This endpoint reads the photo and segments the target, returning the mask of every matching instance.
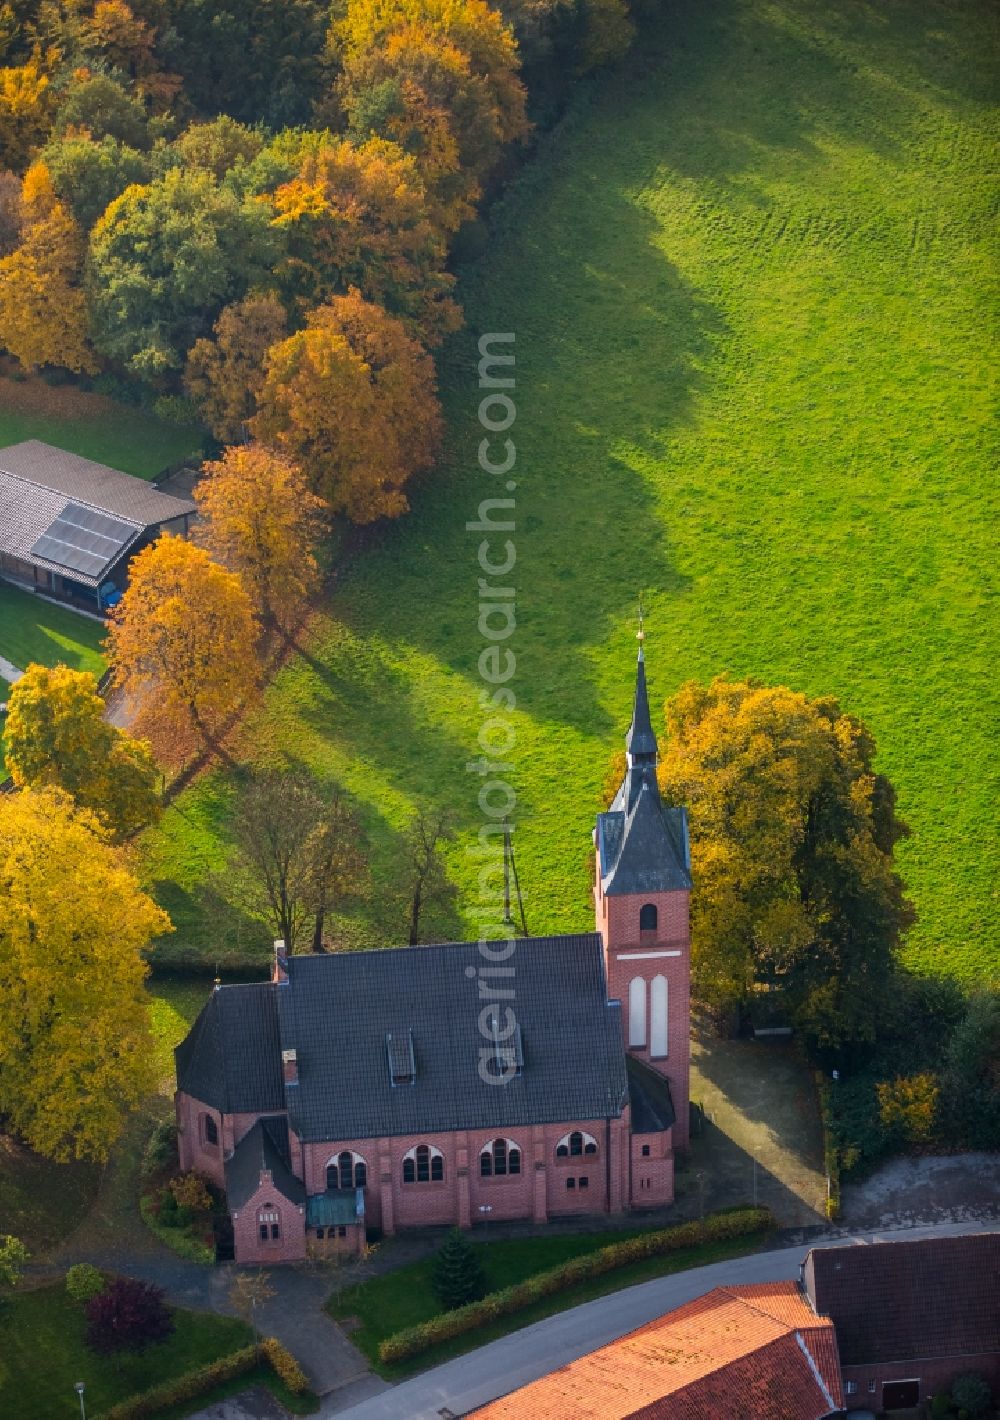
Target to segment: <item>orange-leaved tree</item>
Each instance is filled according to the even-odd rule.
[[[317,547],[323,530],[325,505],[309,488],[302,470],[287,456],[257,443],[228,447],[218,461],[207,463],[194,495],[202,518],[195,535],[215,560],[238,574],[264,624],[288,630],[318,583]]]
[[[227,718],[244,702],[258,681],[257,628],[249,596],[239,576],[215,563],[205,550],[181,538],[165,535],[143,550],[131,564],[128,588],[111,617],[107,644],[114,684],[135,708],[154,743],[184,729],[193,730],[201,744],[216,750]]]
[[[247,425],[256,408],[256,399],[264,379],[264,361],[268,349],[288,333],[285,309],[275,295],[255,294],[224,308],[213,327],[214,339],[198,338],[188,355],[184,376],[185,389],[214,435],[222,441],[234,442],[245,437]]]
[[[473,72],[469,54],[445,36],[434,32],[425,23],[404,23],[381,40],[352,52],[339,80],[339,101],[349,120],[352,132],[361,142],[373,134],[393,140],[413,155],[428,192],[432,220],[448,234],[473,214],[483,180],[499,159],[504,136],[495,100],[481,77]]]
[[[266,378],[253,428],[258,438],[278,446],[304,468],[312,486],[334,513],[342,512],[359,524],[399,515],[409,507],[402,487],[413,473],[431,466],[440,445],[441,419],[432,360],[401,323],[354,292],[311,311],[306,328],[270,350]]]
[[[83,235],[67,207],[57,199],[45,163],[37,162],[28,169],[22,185],[23,229],[18,247],[0,261],[0,343],[29,369],[46,363],[77,371],[94,371],[98,366],[87,341],[85,297],[80,284],[84,247]]]
[[[105,1160],[126,1116],[155,1085],[147,999],[143,984],[148,968],[141,954],[154,936],[172,930],[168,917],[139,887],[123,850],[110,844],[96,818],[59,789],[46,787],[0,797],[0,1116],[37,1151],[59,1161],[74,1157]]]
[[[287,242],[287,258],[280,269],[290,296],[309,306],[354,288],[400,317],[428,344],[460,325],[458,309],[449,295],[455,280],[446,270],[446,240],[430,219],[424,184],[413,158],[394,143],[376,137],[357,146],[344,138],[303,154],[298,175],[274,192],[275,223]]]

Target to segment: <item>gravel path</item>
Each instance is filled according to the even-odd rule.
[[[900,1227],[995,1219],[1000,1220],[1000,1153],[968,1153],[953,1156],[893,1159],[861,1183],[846,1185],[842,1190],[841,1225],[854,1228]]]

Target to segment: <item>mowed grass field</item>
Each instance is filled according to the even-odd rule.
[[[464,524],[495,489],[478,469],[476,341],[483,331],[516,332],[517,634],[516,840],[531,932],[581,929],[590,919],[587,853],[601,779],[627,725],[633,680],[636,595],[644,593],[650,690],[660,702],[687,679],[729,672],[836,698],[870,726],[912,832],[898,859],[920,917],[906,950],[913,966],[974,979],[997,960],[996,477],[991,418],[991,342],[997,308],[989,160],[998,134],[990,99],[998,17],[989,1],[893,0],[877,5],[847,0],[678,0],[646,33],[623,72],[598,81],[536,155],[493,218],[491,247],[461,287],[469,326],[447,351],[442,378],[450,435],[445,463],[413,493],[413,511],[348,568],[303,654],[278,677],[244,741],[259,761],[283,757],[343,783],[359,798],[372,840],[376,893],[355,924],[357,940],[384,940],[402,927],[386,904],[402,823],[417,803],[447,804],[462,825],[448,856],[458,900],[434,927],[449,935],[471,928],[478,863],[465,852],[479,823],[479,777],[466,771],[479,731],[476,544]],[[178,927],[167,954],[266,951],[267,933],[245,919],[211,877],[224,865],[231,782],[216,773],[182,796],[149,842],[149,870]]]
[[[106,665],[101,646],[106,633],[103,623],[0,581],[0,655],[23,671],[32,661],[48,666],[65,664],[76,670],[88,670],[100,677]],[[0,692],[5,690],[6,682],[0,682]]]

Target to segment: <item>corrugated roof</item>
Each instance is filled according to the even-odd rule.
[[[297,1051],[298,1084],[287,1092],[292,1125],[305,1141],[394,1135],[620,1116],[627,1088],[619,1004],[608,1002],[600,936],[587,934],[518,940],[506,964],[515,974],[499,984],[514,991],[514,998],[499,997],[500,1018],[509,1005],[521,1030],[524,1070],[505,1083],[487,1083],[480,1074],[481,1051],[492,1057],[492,1047],[480,1030],[480,1014],[491,998],[480,990],[479,971],[490,966],[476,942],[288,958],[288,983],[276,987],[282,1048]],[[416,1070],[413,1084],[392,1086],[387,1063],[386,1035],[399,1030],[401,1021],[410,1022]]]
[[[183,1042],[174,1050],[178,1088],[204,1103],[223,1112],[267,1112],[284,1110],[285,1101],[274,985],[268,982],[254,984],[222,986],[213,991]]]
[[[855,1365],[1000,1352],[1000,1232],[988,1233],[812,1250],[804,1272],[809,1296],[817,1312],[832,1319],[836,1329],[842,1364]]]
[[[719,1288],[618,1340],[473,1413],[477,1420],[627,1420],[656,1416],[660,1420],[821,1420],[844,1403],[831,1324],[816,1319],[792,1281],[750,1287]]]
[[[306,1206],[306,1226],[313,1227],[354,1224],[365,1215],[363,1188],[353,1190],[331,1191],[309,1197]]]

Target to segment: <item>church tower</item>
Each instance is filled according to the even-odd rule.
[[[626,1049],[668,1079],[676,1117],[673,1134],[675,1148],[687,1147],[689,1132],[690,995],[690,858],[686,811],[662,805],[656,778],[657,743],[650,719],[641,631],[633,718],[626,737],[627,770],[609,810],[598,816],[595,834],[596,861],[595,884],[596,928],[604,942],[609,998],[622,1000]]]

